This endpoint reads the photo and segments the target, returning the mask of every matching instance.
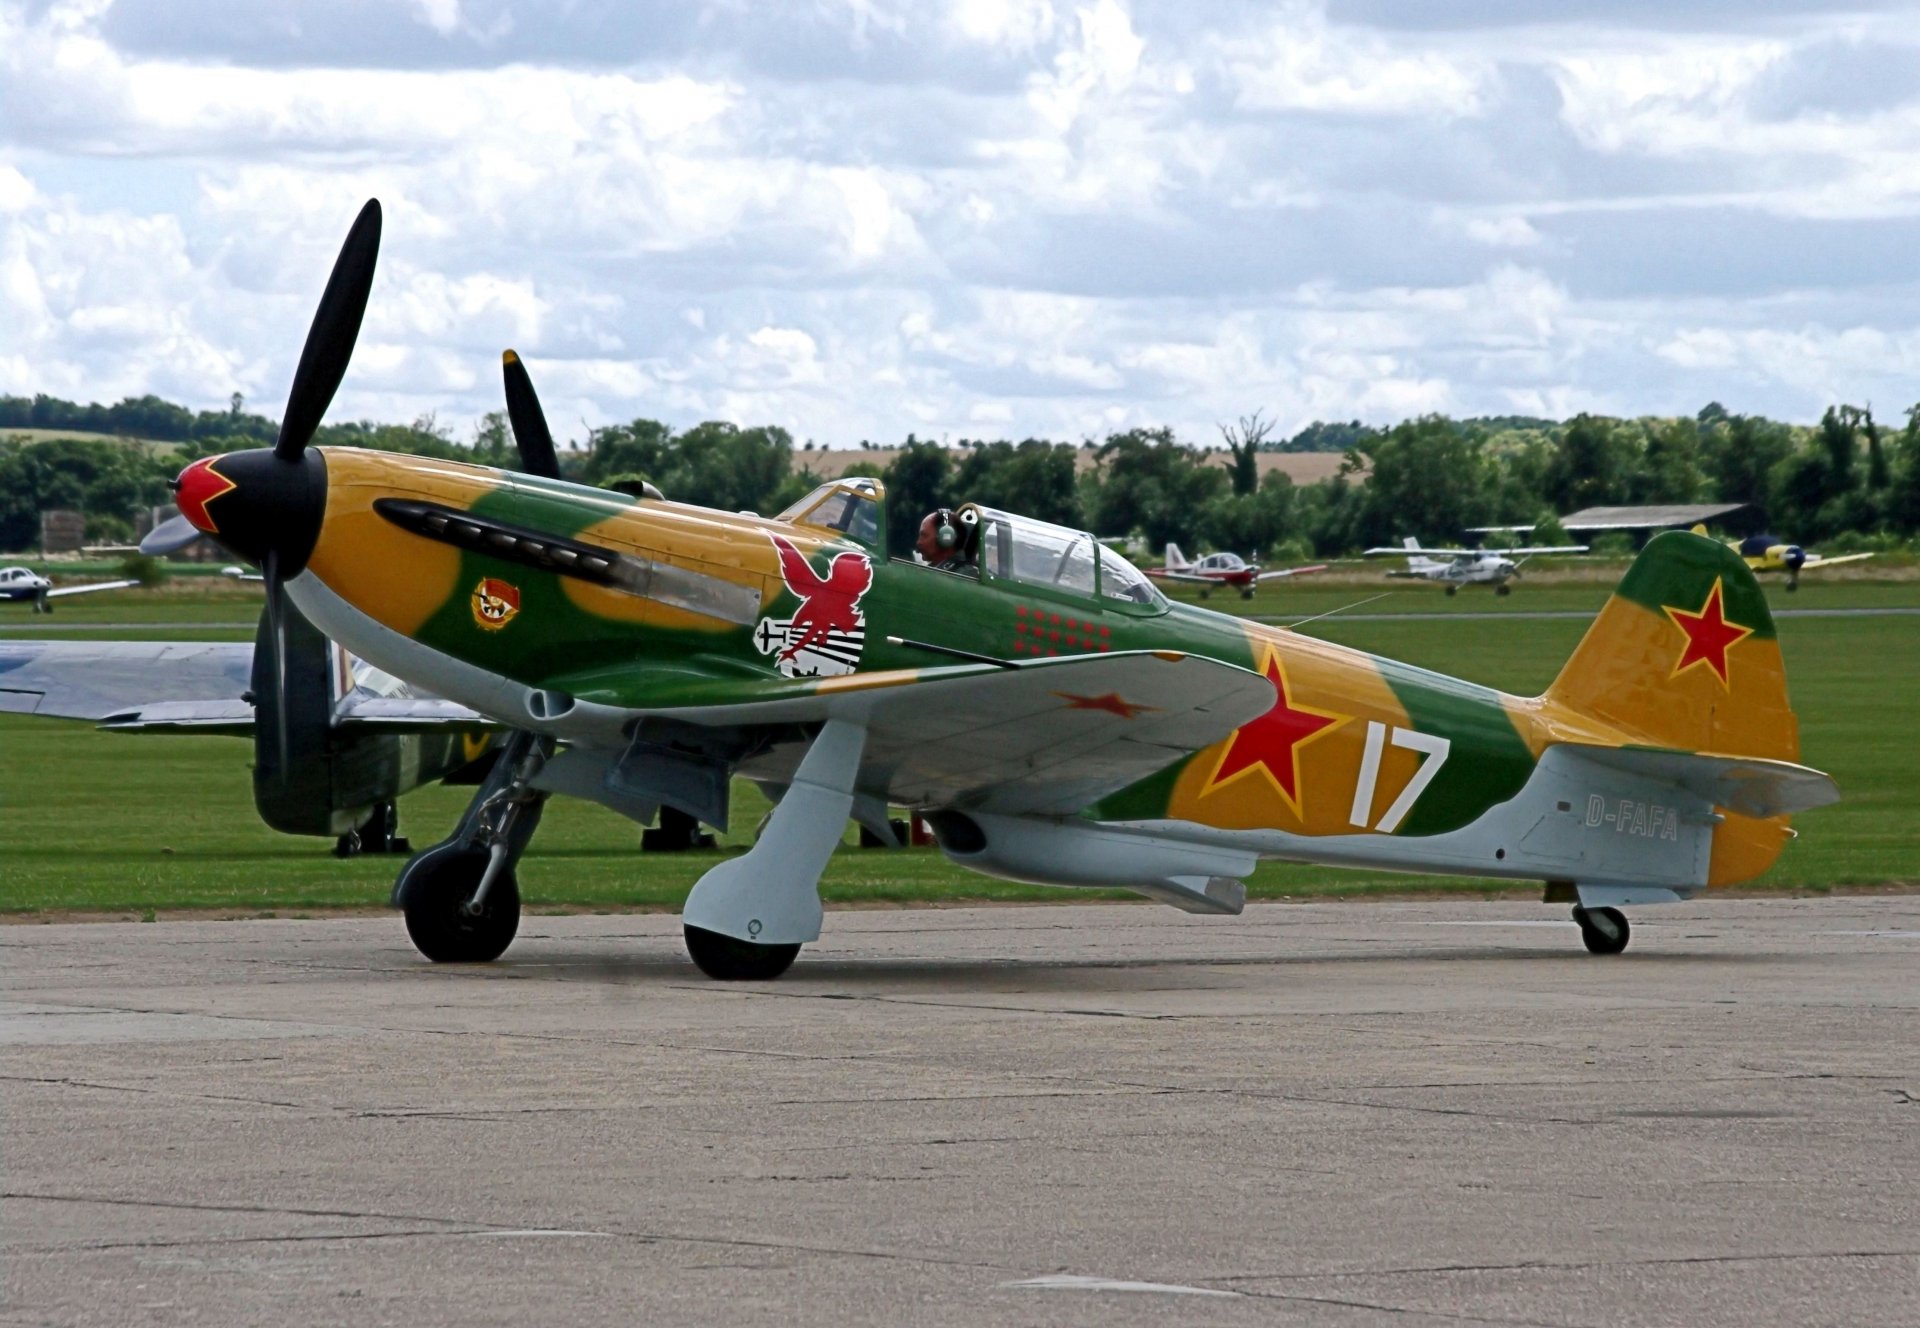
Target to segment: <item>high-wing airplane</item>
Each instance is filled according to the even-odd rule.
[[[1169,542],[1165,547],[1163,567],[1145,569],[1147,575],[1157,579],[1200,584],[1206,587],[1199,592],[1200,599],[1208,597],[1212,586],[1221,585],[1238,589],[1243,599],[1252,599],[1257,586],[1262,583],[1326,570],[1326,563],[1281,569],[1264,570],[1235,553],[1221,552],[1205,555],[1197,560],[1188,560],[1177,544]]]
[[[1510,581],[1520,577],[1520,567],[1529,557],[1542,554],[1575,554],[1587,552],[1587,546],[1533,546],[1489,549],[1425,548],[1414,537],[1407,537],[1401,547],[1375,547],[1363,551],[1367,557],[1404,556],[1407,561],[1407,570],[1387,572],[1388,577],[1406,577],[1440,582],[1445,585],[1447,596],[1454,596],[1462,585],[1491,584],[1496,595],[1503,596],[1511,593]]]
[[[49,613],[53,611],[52,600],[73,595],[128,588],[140,584],[133,579],[91,583],[56,588],[50,578],[37,574],[25,567],[16,566],[0,569],[0,601],[9,602],[32,601],[35,613]]]
[[[1871,552],[1825,557],[1769,534],[1760,534],[1739,541],[1733,546],[1750,568],[1759,573],[1780,572],[1786,574],[1785,589],[1790,592],[1797,591],[1800,573],[1868,559],[1874,556]],[[1696,533],[1705,534],[1704,527],[1695,527]]]
[[[296,612],[288,612],[284,626],[283,668],[275,672],[264,618],[256,642],[0,641],[0,712],[92,721],[104,729],[127,733],[229,735],[253,739],[253,787],[257,812],[268,826],[284,833],[333,837],[338,854],[411,851],[397,835],[397,798],[431,781],[476,782],[487,768],[497,726],[466,707],[424,693],[329,642]]]
[[[308,443],[347,365],[372,280],[381,219],[371,202],[353,228],[321,302],[275,447],[197,460],[175,482],[185,519],[264,571],[270,617],[283,623],[286,601],[366,660],[516,729],[453,837],[409,862],[394,890],[415,945],[432,960],[493,960],[511,943],[521,911],[514,869],[550,793],[582,795],[634,816],[664,804],[724,827],[731,775],[755,779],[777,802],[752,850],[708,869],[682,912],[689,953],[712,977],[769,979],[784,971],[823,925],[817,884],[849,816],[866,823],[897,803],[923,812],[952,860],[994,875],[1064,886],[1121,886],[1193,911],[1237,913],[1259,858],[1545,881],[1548,899],[1569,901],[1589,951],[1617,954],[1630,939],[1623,906],[1676,900],[1757,875],[1783,850],[1791,814],[1838,798],[1830,778],[1801,764],[1775,628],[1751,572],[1730,549],[1685,533],[1649,543],[1553,684],[1540,697],[1515,697],[1312,638],[1166,601],[1143,574],[1083,533],[974,504],[958,513],[964,555],[943,566],[887,558],[885,491],[871,479],[829,482],[774,518],[725,513],[478,466]],[[515,424],[538,413],[527,391]]]

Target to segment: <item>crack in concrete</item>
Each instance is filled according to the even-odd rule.
[[[1742,1254],[1653,1256],[1630,1258],[1562,1261],[1526,1260],[1508,1263],[1425,1265],[1341,1271],[1252,1273],[1235,1273],[1210,1276],[1202,1280],[1230,1283],[1241,1281],[1307,1281],[1465,1273],[1553,1273],[1608,1269],[1854,1259],[1920,1258],[1920,1247],[1909,1249],[1781,1252]]]
[[[24,1200],[272,1216],[327,1217],[351,1220],[426,1223],[423,1231],[324,1236],[319,1234],[186,1238],[164,1243],[168,1248],[207,1244],[264,1243],[334,1239],[363,1239],[410,1235],[416,1238],[473,1237],[531,1233],[543,1229],[451,1218],[331,1209],[308,1209],[245,1204],[221,1204],[23,1191],[0,1191],[0,1200]],[[645,1244],[684,1244],[700,1247],[748,1249],[990,1270],[1004,1275],[1012,1266],[985,1260],[945,1257],[892,1250],[845,1247],[780,1240],[621,1229],[594,1230],[593,1235]],[[49,1255],[90,1250],[92,1246],[78,1245],[37,1251]],[[154,1247],[155,1242],[129,1242],[117,1248]]]

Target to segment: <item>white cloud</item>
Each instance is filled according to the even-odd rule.
[[[1294,3],[1281,6],[1279,15],[1263,33],[1221,43],[1221,55],[1239,105],[1250,110],[1336,112],[1361,115],[1473,115],[1481,109],[1481,88],[1489,73],[1479,61],[1427,51],[1402,51],[1378,36],[1330,25],[1320,7]]]
[[[102,399],[153,391],[207,407],[234,391],[276,410],[338,240],[362,198],[382,198],[386,246],[364,337],[334,415],[396,419],[433,409],[456,429],[499,404],[498,351],[519,348],[561,433],[636,415],[778,423],[828,443],[991,430],[1072,437],[1130,423],[1171,423],[1196,438],[1258,406],[1293,428],[1315,417],[1388,419],[1421,410],[1693,409],[1706,400],[1803,417],[1828,400],[1911,396],[1920,267],[1920,101],[1904,87],[1910,23],[1810,14],[1669,29],[1610,14],[1478,25],[1468,0],[1436,31],[1334,21],[1318,3],[1207,11],[1104,0],[956,0],[931,10],[886,0],[703,10],[696,39],[622,29],[623,46],[562,7],[501,41],[502,12],[465,0],[418,0],[369,12],[364,40],[316,0],[291,0],[277,20],[315,39],[252,45],[167,10],[166,40],[125,38],[130,0],[28,7],[0,4],[0,390]]]

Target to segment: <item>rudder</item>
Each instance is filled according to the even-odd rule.
[[[1777,632],[1763,593],[1745,561],[1719,541],[1676,530],[1658,535],[1643,549],[1542,700],[1549,710],[1563,708],[1618,729],[1629,744],[1684,751],[1798,762],[1798,722],[1791,708]],[[1772,862],[1788,835],[1784,816],[1759,821],[1730,814],[1715,833],[1710,884],[1749,879]]]

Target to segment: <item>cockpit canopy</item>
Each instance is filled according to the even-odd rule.
[[[778,520],[834,532],[866,547],[878,550],[883,548],[885,535],[883,517],[884,486],[877,480],[866,478],[847,478],[824,483],[777,515]]]
[[[1167,602],[1150,580],[1122,556],[1100,545],[1087,533],[973,504],[968,505],[980,518],[979,560],[985,577],[1106,598],[1155,610],[1167,608]]]
[[[1238,553],[1218,552],[1202,557],[1194,566],[1194,570],[1200,572],[1234,572],[1246,570],[1248,565]]]

